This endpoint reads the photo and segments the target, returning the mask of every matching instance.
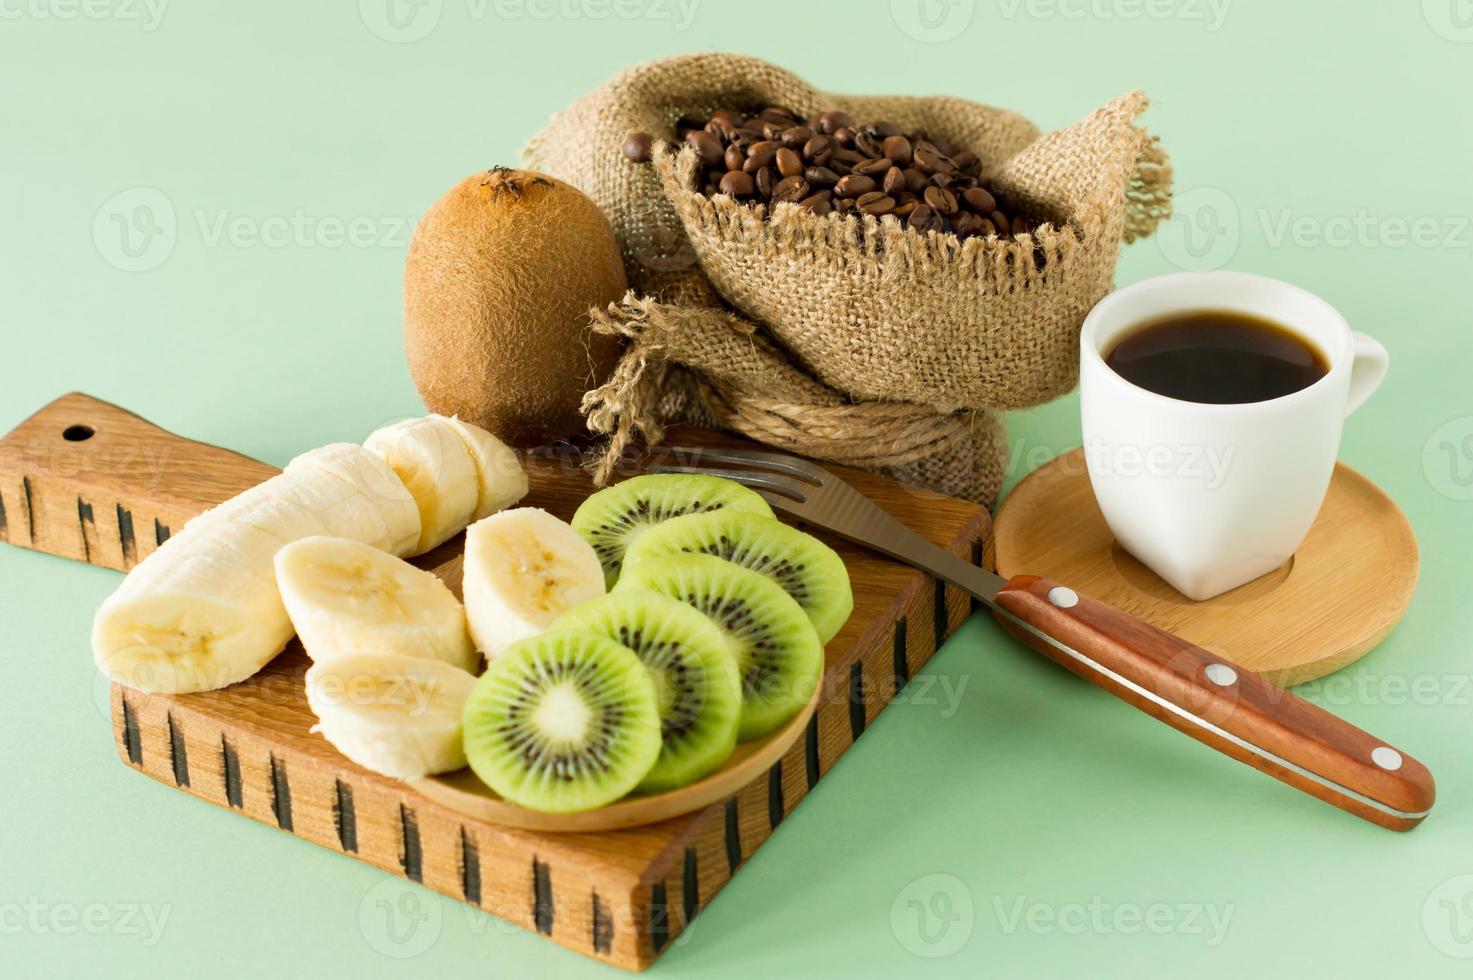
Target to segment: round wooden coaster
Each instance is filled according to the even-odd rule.
[[[1418,550],[1410,525],[1395,503],[1365,477],[1338,463],[1321,511],[1300,549],[1284,567],[1209,600],[1195,603],[1178,592],[1114,542],[1093,495],[1080,448],[1036,469],[1007,496],[995,519],[996,568],[1004,577],[1025,572],[1047,576],[1116,606],[1285,686],[1317,678],[1356,661],[1388,635],[1409,605],[1418,574]]]

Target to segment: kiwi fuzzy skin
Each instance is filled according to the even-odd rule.
[[[625,272],[609,222],[591,199],[569,184],[535,172],[497,168],[470,176],[449,190],[420,219],[409,248],[404,277],[404,337],[410,373],[425,405],[431,412],[458,416],[521,448],[545,445],[585,431],[579,408],[584,393],[606,379],[621,350],[617,338],[591,333],[589,310],[621,299],[627,288]]]

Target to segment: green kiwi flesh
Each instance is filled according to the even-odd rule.
[[[570,813],[597,808],[625,796],[639,784],[658,759],[661,745],[657,695],[649,672],[632,651],[596,632],[554,631],[514,643],[496,657],[478,680],[463,709],[464,748],[472,770],[487,785],[511,803],[543,812]]]
[[[659,758],[636,790],[655,793],[687,785],[721,766],[734,750],[742,706],[741,684],[734,651],[723,633],[702,613],[668,596],[629,588],[585,602],[556,620],[552,629],[572,629],[607,636],[634,652],[652,675],[660,711],[662,745]]]
[[[758,493],[733,481],[705,475],[651,474],[636,477],[594,493],[580,505],[571,522],[572,526],[593,548],[604,568],[607,588],[612,589],[619,576],[626,549],[647,529],[671,518],[727,508],[773,517],[771,507]]]
[[[624,570],[615,592],[643,588],[676,598],[701,611],[723,631],[734,646],[742,687],[742,709],[738,738],[743,741],[768,735],[794,716],[809,701],[823,674],[823,649],[813,625],[798,603],[769,578],[714,556],[699,554],[679,554],[650,558]]]
[[[626,568],[648,558],[677,553],[699,553],[713,555],[769,577],[793,597],[809,616],[822,642],[829,642],[847,620],[853,608],[853,597],[847,570],[840,556],[824,542],[776,519],[726,508],[716,511],[677,517],[645,531],[625,554]]]

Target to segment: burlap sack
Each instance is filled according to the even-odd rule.
[[[621,245],[631,286],[660,305],[616,304],[602,319],[601,328],[634,338],[616,379],[588,398],[591,428],[612,433],[618,450],[636,433],[655,433],[678,411],[816,458],[840,460],[867,437],[875,443],[871,458],[904,459],[914,481],[989,501],[999,483],[1003,437],[994,410],[1035,405],[1071,389],[1077,376],[1077,331],[1086,311],[1110,289],[1119,244],[1149,233],[1169,211],[1169,168],[1156,141],[1133,123],[1147,103],[1139,92],[1116,99],[1074,126],[1045,137],[1020,115],[954,98],[864,97],[820,92],[781,68],[744,56],[704,53],[635,65],[557,115],[524,151],[527,164],[581,187],[605,210]],[[701,195],[693,186],[694,155],[657,153],[655,167],[631,164],[618,150],[628,133],[642,131],[668,140],[681,114],[779,103],[801,114],[838,107],[859,120],[885,119],[974,149],[1012,208],[1041,226],[1016,240],[967,239],[908,231],[892,219],[817,216],[787,204],[768,209]],[[765,347],[800,391],[773,396],[773,377],[744,360],[698,355],[734,327],[726,303],[748,318],[738,331],[752,342],[769,332]],[[657,320],[662,342],[637,342]],[[837,409],[847,416],[841,427],[819,423]],[[656,381],[674,392],[668,399],[649,397]]]

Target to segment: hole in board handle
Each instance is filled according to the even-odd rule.
[[[82,424],[75,424],[63,429],[62,436],[66,441],[77,442],[84,441],[91,438],[95,433],[95,429],[90,426]]]

